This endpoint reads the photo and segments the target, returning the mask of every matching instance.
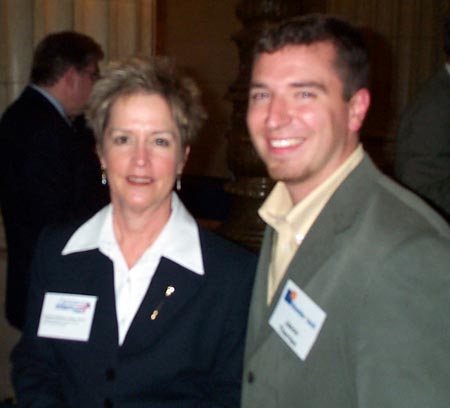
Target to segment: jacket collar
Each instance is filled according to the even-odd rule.
[[[357,214],[363,206],[373,190],[375,181],[381,174],[376,168],[369,157],[365,155],[363,160],[348,176],[330,199],[310,229],[302,245],[294,256],[273,297],[271,304],[265,307],[260,306],[266,304],[268,268],[273,245],[274,231],[271,227],[266,227],[253,294],[252,307],[250,314],[254,319],[248,330],[248,343],[253,347],[247,351],[249,355],[262,344],[272,332],[268,321],[279,299],[288,278],[292,278],[300,287],[305,288],[314,275],[320,268],[332,255],[338,244],[339,235],[350,227],[358,218]]]
[[[200,275],[204,275],[204,269],[198,227],[195,221],[175,193],[172,193],[172,212],[170,217],[157,239],[152,245],[152,249],[158,252],[160,256],[168,259]],[[62,252],[62,255],[67,255],[78,252],[82,252],[100,248],[103,245],[107,245],[115,239],[112,224],[112,205],[110,204],[102,209],[86,222],[78,228],[68,241]]]

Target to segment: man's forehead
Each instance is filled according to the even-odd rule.
[[[266,53],[262,53],[255,59],[252,71],[252,76],[251,80],[252,84],[268,81],[284,82],[288,82],[300,80],[318,80],[325,75],[329,75],[331,69],[335,74],[335,68],[334,64],[335,54],[334,45],[322,42],[309,45],[288,45],[274,52]]]
[[[330,42],[321,41],[308,44],[288,44],[272,52],[262,52],[255,57],[253,67],[257,66],[261,61],[268,60],[276,60],[293,61],[293,62],[315,55],[321,55],[322,57],[327,56],[326,61],[334,60],[336,56],[336,47]]]

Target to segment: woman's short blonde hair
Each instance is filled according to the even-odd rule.
[[[182,146],[185,147],[193,143],[206,117],[206,113],[201,102],[199,89],[193,79],[180,73],[168,59],[155,58],[151,59],[133,58],[111,62],[106,68],[94,86],[89,102],[87,113],[87,120],[93,130],[98,146],[102,150],[104,133],[107,126],[112,106],[120,97],[143,93],[160,95],[168,104],[180,134]]]

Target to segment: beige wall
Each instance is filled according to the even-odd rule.
[[[205,104],[209,113],[209,119],[201,134],[199,142],[194,146],[186,171],[191,174],[221,177],[229,177],[226,165],[226,130],[232,105],[224,99],[229,85],[233,82],[237,73],[237,49],[230,37],[242,27],[233,13],[238,0],[24,0],[1,0],[0,7],[0,113],[18,95],[27,82],[33,49],[37,42],[48,32],[64,29],[75,29],[93,36],[104,48],[107,60],[136,53],[147,54],[154,48],[153,23],[153,10],[155,3],[158,10],[160,25],[158,49],[160,53],[172,56],[197,79],[203,91]]]
[[[33,50],[36,44],[48,33],[63,30],[74,30],[88,34],[97,40],[105,52],[105,60],[137,54],[144,55],[151,55],[154,51],[154,34],[156,14],[155,9],[157,0],[0,0],[0,113],[16,97],[26,84],[28,80]]]

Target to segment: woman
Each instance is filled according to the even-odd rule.
[[[96,136],[99,155],[110,190],[111,203],[82,225],[52,228],[42,235],[34,260],[27,321],[23,336],[13,354],[13,379],[19,406],[35,407],[233,407],[239,405],[242,357],[247,313],[255,263],[255,256],[198,226],[172,190],[181,174],[189,153],[190,146],[204,118],[197,89],[192,82],[159,63],[135,59],[113,64],[95,85],[87,116]]]

